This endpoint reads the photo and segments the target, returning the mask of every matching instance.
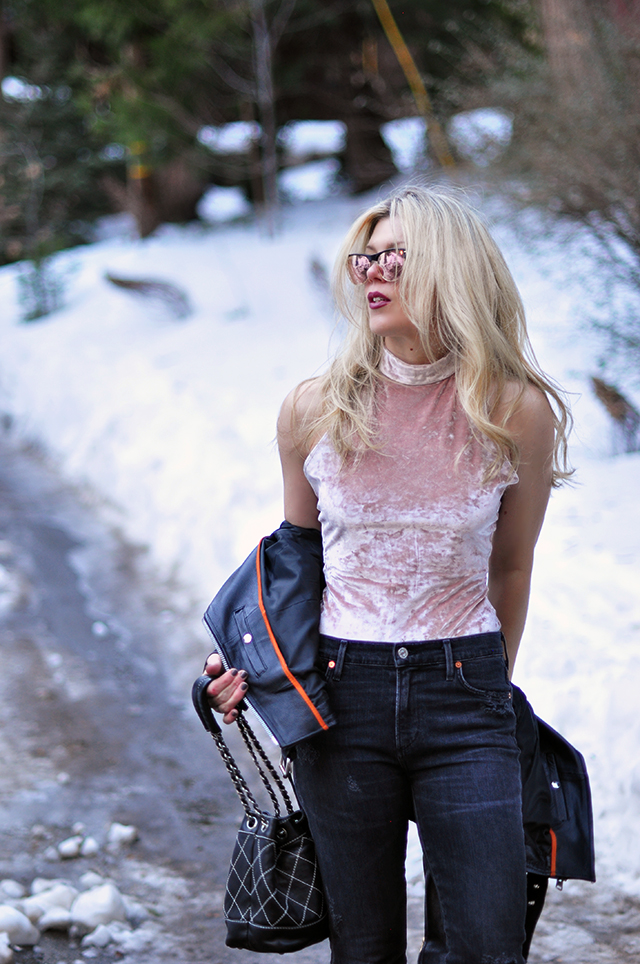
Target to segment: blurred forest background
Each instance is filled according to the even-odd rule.
[[[110,212],[129,212],[143,238],[163,223],[197,219],[198,202],[212,185],[240,187],[271,233],[277,228],[278,172],[318,155],[288,152],[285,132],[298,120],[340,121],[346,136],[334,151],[341,191],[364,192],[398,174],[381,128],[391,120],[423,116],[428,130],[421,171],[463,178],[471,163],[456,132],[458,118],[491,109],[504,126],[485,132],[484,153],[475,151],[476,174],[521,205],[531,206],[587,228],[616,277],[635,290],[640,290],[640,0],[113,0],[111,0],[0,0],[0,264],[26,260],[40,270],[54,251],[95,239],[95,220]],[[640,356],[640,333],[634,313],[622,308],[609,333],[619,346]]]

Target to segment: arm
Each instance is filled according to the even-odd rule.
[[[520,447],[521,459],[518,469],[519,482],[507,488],[502,500],[489,563],[488,597],[496,611],[506,640],[511,672],[514,665],[527,614],[534,550],[542,525],[551,489],[551,473],[554,433],[551,409],[545,396],[533,386],[528,386],[506,425],[513,433]]]
[[[303,471],[304,461],[311,446],[302,447],[299,440],[300,436],[304,434],[304,422],[314,416],[320,405],[320,397],[316,381],[307,383],[300,389],[289,394],[283,404],[278,420],[277,439],[282,468],[284,488],[284,509],[285,519],[292,524],[307,528],[321,529],[318,514],[317,498]]]
[[[313,414],[318,395],[314,381],[304,385],[302,389],[293,392],[285,399],[278,420],[277,436],[284,481],[284,499],[285,519],[293,524],[308,528],[320,528],[316,496],[304,475],[303,468],[305,453],[295,441],[301,433],[299,418],[304,419]],[[246,673],[232,668],[225,672],[219,656],[214,653],[208,657],[204,672],[213,678],[206,690],[212,708],[223,714],[223,722],[232,723],[237,717],[238,713],[236,708],[243,698],[248,688]]]

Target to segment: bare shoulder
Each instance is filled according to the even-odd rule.
[[[303,382],[291,391],[286,397],[282,405],[278,419],[278,443],[281,448],[310,448],[315,440],[305,445],[304,441],[311,427],[322,411],[323,404],[322,377],[317,377]]]
[[[527,448],[536,443],[544,447],[553,447],[554,437],[554,418],[552,409],[546,394],[536,386],[530,383],[523,387],[516,382],[509,382],[503,390],[495,411],[496,422],[504,424],[521,446]]]

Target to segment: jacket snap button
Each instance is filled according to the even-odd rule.
[[[247,633],[243,635],[243,642],[247,644],[252,642],[253,636],[252,638],[252,634],[248,633]]]
[[[408,650],[404,647],[401,647],[398,651],[398,655],[400,659],[405,659],[407,658],[409,654]]]

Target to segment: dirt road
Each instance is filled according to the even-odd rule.
[[[84,495],[64,485],[38,455],[0,437],[0,879],[13,878],[28,886],[35,877],[62,878],[73,883],[92,869],[147,907],[154,930],[153,943],[125,957],[132,964],[224,964],[267,961],[268,957],[226,949],[220,909],[228,862],[240,817],[239,803],[213,746],[194,716],[188,697],[190,680],[199,672],[206,645],[198,614],[180,587],[161,583],[150,570],[143,549],[130,546],[100,520],[100,514]],[[618,964],[640,961],[640,904],[604,888],[578,887],[562,895],[552,895],[531,954],[531,963]],[[120,952],[112,946],[87,952],[65,934],[46,932],[37,948],[16,952],[17,964],[64,964],[91,959],[99,964],[116,959]],[[95,856],[53,861],[51,849],[70,835],[79,822],[101,847]],[[104,844],[106,829],[114,821],[138,827],[137,843],[110,853]],[[420,899],[410,901],[410,960],[415,958],[421,941]],[[326,964],[330,955],[326,943],[290,957],[299,964]],[[239,757],[243,751],[230,739]]]

